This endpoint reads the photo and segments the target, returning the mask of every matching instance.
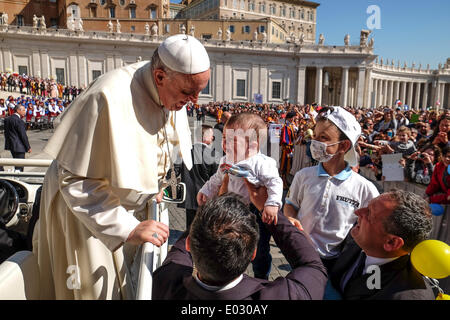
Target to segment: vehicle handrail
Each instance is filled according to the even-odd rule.
[[[53,161],[54,160],[38,159],[27,159],[7,158],[0,158],[0,166],[16,166],[23,167],[27,166],[36,167],[49,167]]]
[[[141,250],[141,256],[138,281],[136,292],[136,300],[152,300],[152,295],[153,273],[162,264],[167,255],[168,247],[168,240],[160,247],[158,247],[149,242],[143,243]],[[165,206],[164,202],[157,204],[156,199],[152,199],[148,217],[156,221],[169,225],[169,219],[168,210]]]

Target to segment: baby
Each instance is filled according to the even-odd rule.
[[[272,223],[277,224],[277,211],[281,208],[282,202],[283,182],[279,175],[276,161],[260,152],[260,146],[259,141],[265,142],[267,137],[267,127],[262,118],[258,115],[250,113],[241,113],[233,115],[226,123],[223,132],[222,145],[226,155],[221,158],[218,171],[206,182],[197,195],[197,202],[201,206],[210,198],[216,195],[222,183],[225,173],[229,174],[228,192],[233,192],[242,196],[250,203],[249,195],[243,179],[245,178],[251,183],[257,186],[264,186],[267,188],[268,198],[261,216],[263,222],[268,224]]]

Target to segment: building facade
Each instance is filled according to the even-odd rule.
[[[307,1],[294,0],[290,1],[278,0],[257,2],[253,0],[200,0],[178,4],[172,3],[168,0],[0,0],[3,7],[0,12],[8,16],[8,25],[21,27],[23,26],[44,25],[48,28],[84,31],[111,31],[123,33],[144,34],[155,23],[158,27],[159,35],[163,35],[180,33],[180,28],[169,27],[174,24],[183,25],[187,28],[186,34],[190,31],[190,26],[195,22],[197,30],[197,37],[204,37],[210,39],[217,35],[220,28],[224,41],[229,30],[232,40],[252,40],[265,38],[269,42],[279,43],[300,41],[306,43],[314,43],[316,35],[316,9],[319,4]]]
[[[373,49],[362,31],[360,45],[329,46],[322,44],[278,44],[261,41],[202,40],[210,56],[211,62],[211,78],[205,90],[201,93],[199,101],[205,103],[212,101],[254,101],[254,94],[262,94],[263,102],[276,104],[288,102],[301,104],[314,103],[368,108],[383,105],[392,106],[397,98],[414,108],[431,107],[447,108],[449,104],[450,76],[450,60],[435,70],[413,66],[397,66],[376,60],[377,56],[373,54]],[[0,26],[0,34],[3,40],[0,44],[0,70],[7,70],[46,78],[55,77],[60,82],[81,87],[85,87],[98,76],[113,69],[141,60],[149,60],[157,47],[166,36],[122,34],[112,32],[81,32],[58,29],[36,29],[32,27],[16,27]]]
[[[287,34],[286,40],[293,41],[301,39],[305,42],[313,43],[316,38],[316,20],[318,3],[308,1],[292,0],[197,0],[193,1],[185,0],[186,8],[179,12],[180,18],[199,19],[208,19],[212,20],[221,19],[253,19],[257,20],[266,18],[270,18],[277,22],[285,31]]]

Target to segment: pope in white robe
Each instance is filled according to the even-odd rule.
[[[151,62],[143,61],[106,73],[93,82],[71,105],[62,116],[54,134],[44,150],[55,159],[46,174],[41,197],[40,216],[35,228],[33,238],[33,251],[39,260],[41,299],[132,299],[134,292],[130,277],[130,267],[138,245],[146,241],[159,245],[166,241],[168,236],[168,227],[156,221],[146,221],[147,203],[168,184],[163,180],[171,164],[179,154],[188,168],[192,167],[191,152],[191,135],[184,105],[189,101],[197,102],[199,92],[206,86],[210,76],[208,56],[203,46],[195,38],[184,35],[177,35],[168,38],[160,45]]]

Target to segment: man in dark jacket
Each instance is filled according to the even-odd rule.
[[[25,107],[21,105],[17,105],[14,109],[14,114],[5,119],[4,125],[5,143],[5,150],[10,150],[13,158],[24,159],[26,152],[31,153],[31,149],[26,132],[26,124],[20,119],[25,116],[26,112]],[[23,167],[15,167],[15,170],[23,171]]]
[[[277,224],[265,225],[271,233],[277,245],[292,267],[292,271],[285,277],[279,277],[275,280],[271,281],[249,277],[244,272],[255,256],[259,234],[256,217],[242,201],[235,194],[225,194],[209,201],[198,210],[189,232],[184,233],[169,252],[163,265],[154,272],[152,298],[156,300],[163,299],[198,300],[299,300],[322,299],[327,278],[325,269],[309,237],[302,231],[293,226],[280,210]],[[247,183],[251,199],[256,208],[262,210],[267,197],[267,191],[264,186],[256,189]],[[197,268],[193,276],[193,262]]]
[[[184,207],[186,210],[186,229],[188,229],[194,219],[198,206],[196,198],[198,192],[201,188],[217,170],[218,166],[218,161],[215,161],[215,151],[209,146],[213,143],[214,137],[213,127],[207,125],[202,125],[202,141],[200,142],[194,143],[192,150],[193,167],[189,171],[184,164],[182,165],[181,176],[182,180],[186,185],[186,198],[184,203]]]
[[[431,231],[432,225],[432,217],[428,203],[416,194],[401,190],[395,190],[381,195],[371,201],[367,207],[355,211],[358,221],[351,231],[351,236],[334,266],[330,272],[330,279],[334,288],[340,292],[344,300],[431,300],[435,298],[433,291],[428,283],[418,271],[412,266],[409,254],[418,243],[427,239]]]

